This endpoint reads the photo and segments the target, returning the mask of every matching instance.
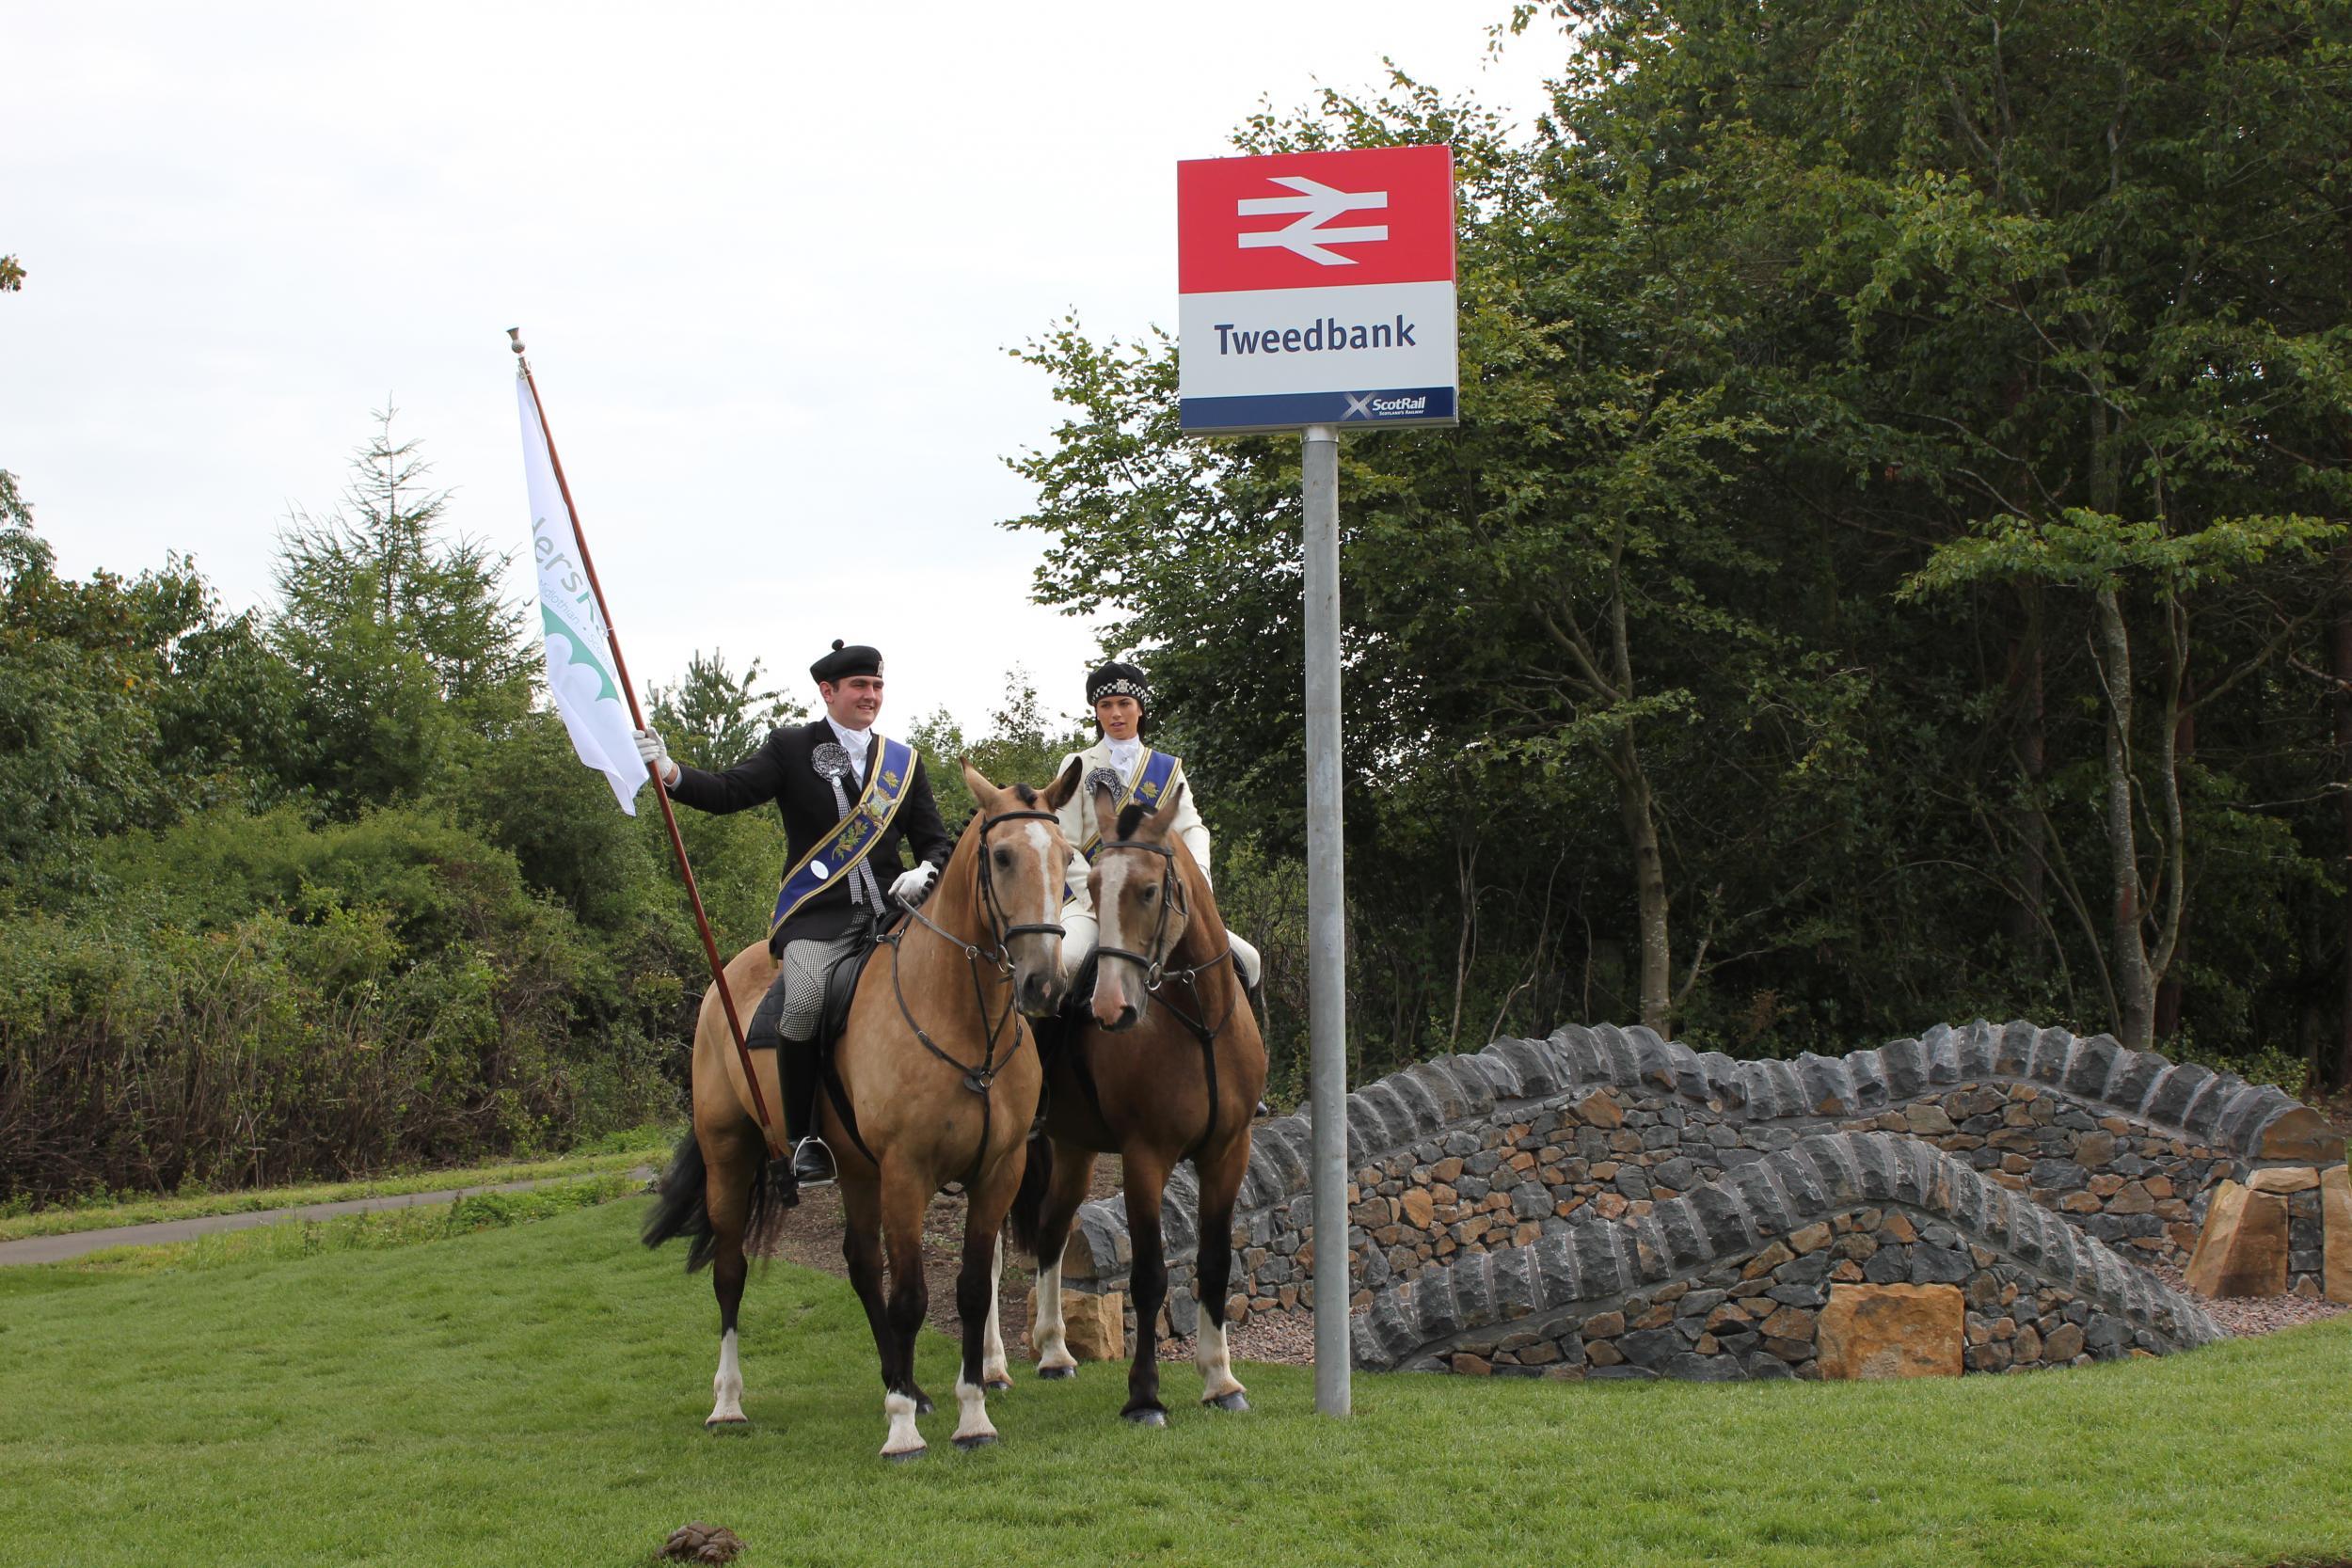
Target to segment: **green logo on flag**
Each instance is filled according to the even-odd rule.
[[[560,639],[569,645],[568,660],[574,664],[586,664],[596,672],[601,682],[596,700],[619,699],[617,688],[602,660],[596,657],[570,626],[542,603],[543,622],[548,639]]]

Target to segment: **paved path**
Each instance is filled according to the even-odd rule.
[[[590,1179],[583,1176],[563,1176],[513,1182],[370,1197],[277,1210],[254,1211],[48,1236],[0,1243],[0,1265],[42,1263],[63,1260],[107,1248],[183,1242],[201,1235],[305,1220],[323,1219],[363,1212],[424,1205],[447,1204],[459,1197],[486,1193],[509,1193]],[[654,1175],[650,1167],[640,1167],[627,1174],[644,1180]]]

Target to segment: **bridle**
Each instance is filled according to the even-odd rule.
[[[1207,1147],[1217,1126],[1218,1085],[1216,1042],[1232,1016],[1240,988],[1237,982],[1228,992],[1226,1010],[1213,1025],[1207,1022],[1198,989],[1200,975],[1233,959],[1231,939],[1219,953],[1203,962],[1177,970],[1168,970],[1164,957],[1155,958],[1127,949],[1097,945],[1096,955],[1126,959],[1142,970],[1145,987],[1186,1027],[1200,1045],[1207,1085],[1208,1115],[1202,1130],[1187,1150],[1188,1155]],[[1163,863],[1159,918],[1150,946],[1164,952],[1170,907],[1188,919],[1190,912],[1184,900],[1182,880],[1175,875],[1173,851],[1168,846],[1130,839],[1099,843],[1095,852],[1096,864],[1106,851],[1140,851],[1159,856]],[[1190,1008],[1179,1004],[1173,994],[1161,994],[1170,983],[1184,988],[1193,1000]]]
[[[994,888],[991,869],[989,833],[1001,823],[1023,820],[1059,821],[1055,813],[1027,808],[983,817],[978,833],[980,899],[988,917],[993,951],[948,932],[914,906],[904,906],[914,921],[961,950],[971,972],[977,1009],[986,1028],[984,1061],[973,1068],[939,1047],[914,1017],[901,985],[899,965],[906,927],[877,939],[892,948],[892,986],[904,1022],[920,1043],[934,1056],[959,1070],[964,1087],[983,1097],[982,1150],[986,1149],[989,1092],[993,1080],[1017,1053],[1023,1034],[1016,1026],[1003,1062],[996,1058],[999,1036],[1011,1020],[1017,1001],[1009,986],[1003,1009],[992,1018],[982,971],[984,961],[995,968],[1000,979],[1010,979],[1014,967],[1009,949],[1009,941],[1024,934],[1065,934],[1063,926],[1051,922],[1011,924]]]
[[[979,830],[979,878],[982,904],[988,917],[994,951],[982,948],[942,928],[914,905],[902,905],[913,919],[952,944],[961,947],[968,961],[976,966],[983,957],[993,962],[1001,977],[1010,977],[1013,967],[1009,949],[1009,941],[1019,936],[1049,933],[1057,937],[1066,936],[1065,927],[1057,922],[1010,924],[993,884],[988,835],[997,825],[1009,821],[1032,819],[1058,823],[1057,814],[1042,810],[1027,809],[1001,813],[983,819]]]
[[[1162,865],[1158,919],[1150,945],[1159,958],[1123,948],[1097,944],[1097,956],[1127,959],[1141,971],[1146,990],[1157,996],[1170,981],[1197,993],[1199,976],[1233,958],[1230,942],[1216,956],[1201,963],[1172,971],[1166,967],[1166,937],[1170,909],[1189,920],[1190,911],[1184,900],[1182,881],[1175,873],[1173,849],[1165,845],[1129,839],[1099,842],[1094,855],[1098,864],[1101,855],[1115,851],[1135,851],[1159,856]],[[1226,1014],[1216,1025],[1208,1025],[1198,1011],[1189,1013],[1170,996],[1161,998],[1206,1044],[1212,1043],[1232,1013],[1230,995]]]

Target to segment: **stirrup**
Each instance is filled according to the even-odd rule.
[[[790,1168],[799,1184],[805,1187],[832,1185],[837,1180],[837,1167],[832,1152],[821,1137],[811,1133],[795,1144]]]

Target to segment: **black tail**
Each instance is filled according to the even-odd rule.
[[[700,1144],[691,1131],[678,1146],[663,1177],[641,1239],[650,1248],[680,1236],[690,1239],[687,1272],[698,1271],[712,1261],[718,1243],[709,1220],[707,1200],[707,1174]],[[768,1165],[764,1162],[755,1164],[747,1207],[743,1245],[747,1257],[765,1256],[774,1227],[786,1207],[772,1202]]]
[[[1016,1248],[1033,1257],[1037,1256],[1043,1204],[1053,1172],[1052,1140],[1041,1134],[1033,1134],[1028,1142],[1026,1166],[1008,1216],[1008,1225]]]
[[[707,1174],[704,1157],[696,1137],[691,1131],[677,1147],[660,1180],[656,1202],[643,1230],[643,1242],[649,1247],[655,1247],[682,1235],[691,1239],[687,1266],[691,1273],[709,1263],[716,1243],[706,1202]]]

